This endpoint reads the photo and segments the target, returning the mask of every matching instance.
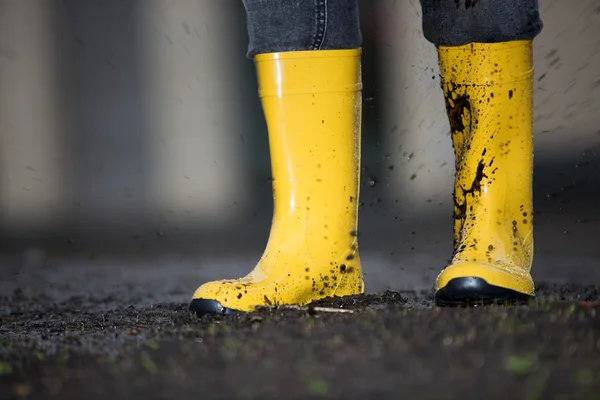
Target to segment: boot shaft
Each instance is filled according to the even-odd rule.
[[[454,194],[454,232],[455,246],[453,263],[468,261],[481,262],[513,268],[517,267],[529,271],[533,254],[532,210],[533,131],[532,124],[532,79],[533,75],[531,41],[517,41],[504,43],[484,44],[477,43],[456,47],[438,48],[443,89],[456,159],[456,170]]]
[[[258,55],[255,59],[259,85],[259,91],[268,128],[273,182],[274,204],[274,215],[271,238],[273,246],[286,246],[281,241],[289,241],[291,236],[296,236],[307,242],[306,246],[316,254],[323,254],[324,249],[333,247],[348,249],[356,241],[360,154],[361,117],[361,89],[360,50],[337,50],[332,51],[307,51]]]

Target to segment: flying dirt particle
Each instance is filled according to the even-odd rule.
[[[556,57],[549,62],[549,66],[553,67],[554,66],[560,61],[560,57]]]
[[[417,176],[416,173],[413,173],[410,178],[411,181],[415,180]]]

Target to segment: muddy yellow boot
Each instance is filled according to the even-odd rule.
[[[451,262],[436,279],[436,302],[441,305],[452,305],[503,302],[526,301],[534,297],[534,286],[530,273],[533,256],[532,206],[532,174],[533,152],[532,117],[532,52],[531,41],[513,41],[504,43],[486,44],[476,43],[455,47],[439,47],[438,52],[442,81],[456,159],[456,170],[454,194],[454,253]]]
[[[293,304],[303,305],[325,297],[358,294],[364,292],[364,287],[357,245],[357,228],[361,119],[361,89],[360,49],[287,52],[259,55],[255,57],[261,99],[268,127],[273,181],[274,213],[269,240],[259,263],[245,278],[204,283],[194,294],[189,308],[200,315],[210,313],[229,313],[233,311],[252,311],[258,306]]]

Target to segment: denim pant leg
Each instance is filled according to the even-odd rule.
[[[538,7],[538,0],[421,0],[423,18],[422,22],[424,35],[427,40],[437,46],[453,46],[462,45],[474,42],[489,43],[494,43],[518,40],[531,40],[540,33],[543,26],[539,16]]]
[[[247,55],[250,59],[257,54],[278,52],[312,50],[329,50],[352,49],[360,47],[362,43],[362,38],[359,25],[358,0],[243,0],[246,11],[249,42]]]

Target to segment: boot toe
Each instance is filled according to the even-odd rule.
[[[438,306],[465,306],[495,304],[526,304],[535,297],[514,290],[490,284],[484,279],[477,277],[462,277],[452,279],[443,287],[438,290],[435,295],[435,301]]]
[[[225,307],[218,301],[209,299],[197,298],[191,301],[189,307],[189,311],[200,317],[206,315],[232,315],[237,311],[230,308]]]

